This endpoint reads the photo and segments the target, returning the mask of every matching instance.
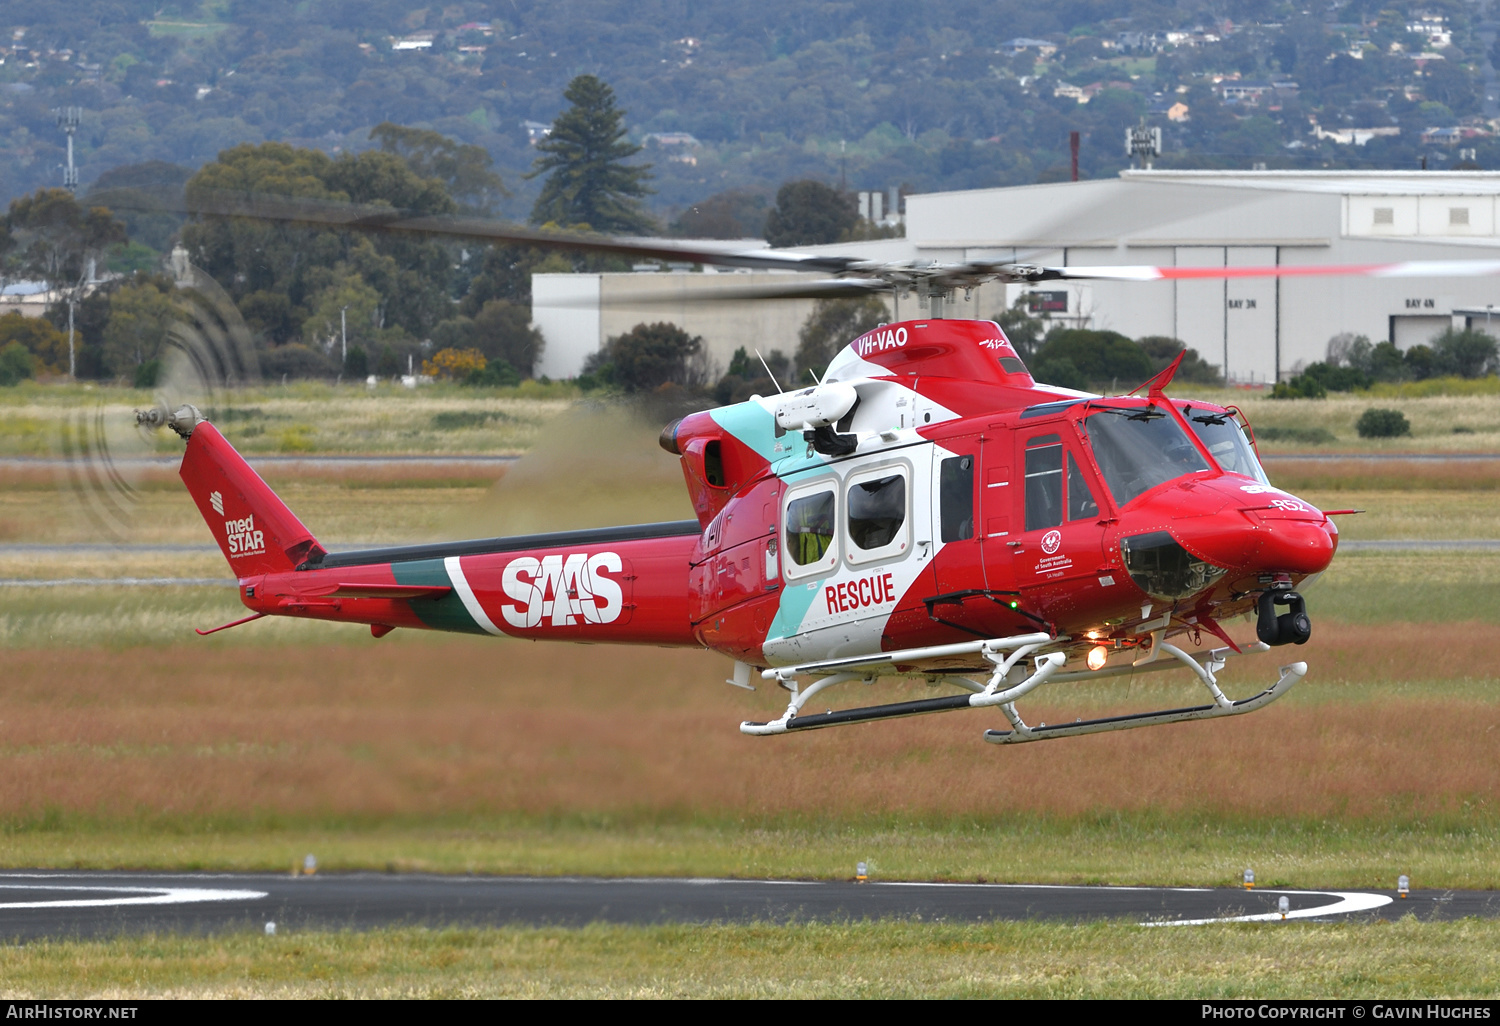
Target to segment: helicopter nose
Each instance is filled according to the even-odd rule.
[[[1242,571],[1269,573],[1312,574],[1327,569],[1337,547],[1337,529],[1320,511],[1301,500],[1279,497],[1266,502],[1228,503],[1217,515],[1180,518],[1172,526],[1184,545],[1199,557],[1216,566]]]
[[[1306,515],[1296,518],[1280,515],[1275,511],[1259,510],[1245,511],[1246,518],[1258,521],[1255,531],[1260,541],[1253,560],[1254,568],[1263,571],[1310,575],[1326,570],[1337,548],[1337,528],[1320,512],[1307,506]]]
[[[1301,500],[1265,486],[1250,485],[1254,492],[1215,481],[1197,483],[1195,487],[1178,489],[1170,496],[1171,510],[1154,510],[1170,532],[1193,556],[1216,567],[1243,572],[1313,574],[1327,568],[1337,547],[1337,529],[1320,510]]]

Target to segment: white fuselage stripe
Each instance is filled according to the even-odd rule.
[[[455,590],[468,612],[478,625],[492,635],[499,635],[503,633],[488,616],[479,603],[462,570],[459,557],[451,556],[444,559],[445,570]]]

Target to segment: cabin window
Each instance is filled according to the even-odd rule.
[[[1059,435],[1053,434],[1031,438],[1025,451],[1025,530],[1030,531],[1057,527],[1062,523],[1063,509],[1063,447]]]
[[[1067,456],[1068,476],[1067,485],[1068,507],[1068,521],[1073,521],[1089,519],[1096,519],[1099,515],[1099,508],[1073,455],[1070,451]]]
[[[870,562],[904,553],[908,547],[908,471],[902,466],[888,466],[851,477],[847,489],[846,525],[850,542],[847,557],[851,564]]]
[[[787,577],[804,576],[818,569],[831,569],[837,562],[835,539],[836,515],[836,493],[830,483],[813,490],[794,493],[789,499],[784,520]]]
[[[974,483],[974,458],[970,455],[962,455],[941,460],[939,474],[940,525],[940,539],[943,543],[973,538]]]

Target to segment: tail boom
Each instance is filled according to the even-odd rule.
[[[398,627],[573,641],[695,646],[687,601],[689,563],[700,529],[694,521],[330,554],[212,424],[200,420],[191,428],[180,474],[238,580],[241,602],[254,613],[369,624],[376,637]]]
[[[242,601],[256,612],[370,624],[378,636],[384,628],[401,627],[579,642],[626,643],[697,647],[690,625],[687,602],[688,559],[698,538],[695,534],[572,545],[559,545],[319,568],[315,566],[240,580]]]

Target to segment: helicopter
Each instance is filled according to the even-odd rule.
[[[883,325],[849,341],[813,385],[683,416],[662,428],[660,447],[679,461],[695,520],[337,552],[328,551],[193,404],[137,411],[139,425],[174,430],[186,443],[179,474],[232,569],[247,616],[200,635],[276,615],[365,624],[376,639],[402,627],[541,640],[706,648],[733,661],[728,683],[753,690],[755,678],[784,687],[791,697],[779,718],[740,723],[743,734],[764,736],[966,709],[998,709],[1009,729],[985,729],[986,742],[1011,744],[1246,714],[1280,699],[1308,673],[1305,661],[1288,662],[1259,694],[1232,700],[1216,679],[1230,658],[1308,642],[1313,628],[1301,590],[1329,567],[1339,544],[1335,515],[1272,485],[1261,465],[1250,425],[1238,409],[1166,394],[1182,358],[1125,395],[1106,396],[1037,383],[997,322],[942,318],[943,297],[986,281],[1320,274],[1432,275],[1428,264],[1249,268],[1049,267],[982,262],[927,266],[893,265],[819,254],[729,253],[657,241],[620,240],[306,203],[232,198],[203,212],[376,231],[414,231],[746,267],[815,270],[832,277],[754,293],[827,297],[900,290],[920,293],[930,316]],[[1185,671],[1207,692],[1202,704],[1051,724],[1026,722],[1016,703],[1044,686],[1168,670]],[[842,683],[920,679],[950,694],[807,713],[808,700]],[[1256,641],[1237,644],[1225,623],[1252,616]],[[1494,274],[1500,262],[1443,264],[1449,274]]]

